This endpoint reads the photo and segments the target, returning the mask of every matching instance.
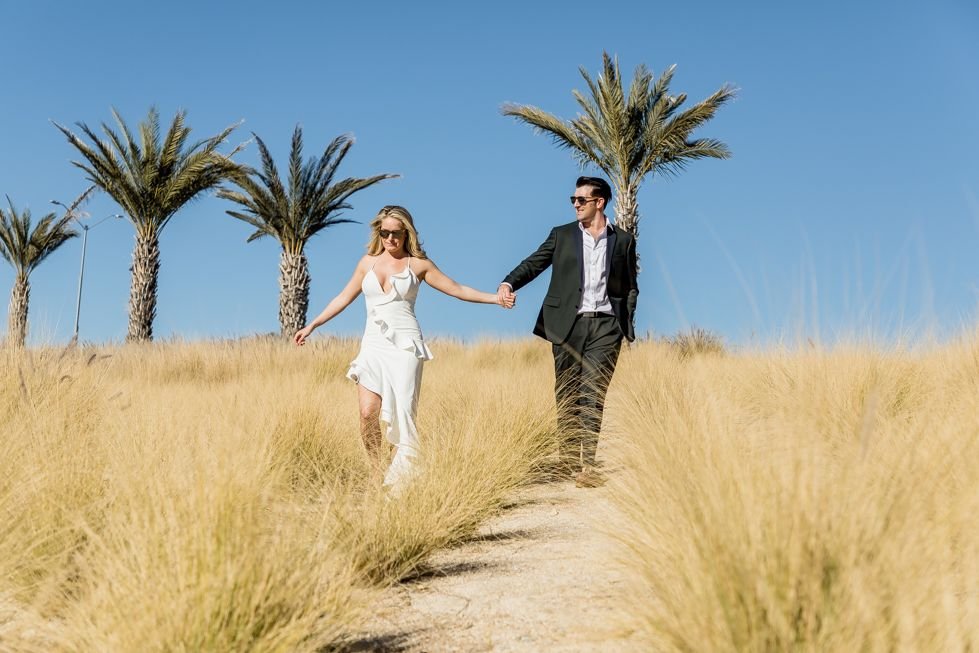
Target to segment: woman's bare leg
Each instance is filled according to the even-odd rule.
[[[381,396],[358,384],[358,392],[361,435],[367,453],[375,472],[384,475],[384,457],[382,447],[382,437],[380,419]]]

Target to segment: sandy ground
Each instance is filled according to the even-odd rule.
[[[627,633],[615,623],[614,597],[622,582],[623,572],[611,559],[612,545],[599,528],[611,513],[608,488],[578,489],[570,481],[532,486],[514,495],[511,508],[484,526],[478,536],[463,544],[436,554],[425,572],[384,592],[367,627],[351,650],[392,652],[491,651],[632,651]]]

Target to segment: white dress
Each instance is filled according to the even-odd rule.
[[[410,257],[405,270],[390,277],[390,291],[384,293],[372,265],[361,284],[366,302],[367,320],[360,351],[347,372],[347,377],[381,397],[380,419],[387,440],[396,446],[395,454],[384,480],[385,485],[397,485],[408,480],[417,467],[416,456],[420,453],[415,418],[424,362],[434,357],[425,343],[413,309],[418,292],[420,281],[411,268]]]

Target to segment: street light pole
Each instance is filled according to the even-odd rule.
[[[83,238],[80,269],[79,276],[76,303],[76,311],[72,341],[73,345],[78,342],[79,333],[80,311],[80,306],[82,291],[87,245],[88,232],[90,227],[87,225],[81,225],[83,230]]]
[[[88,233],[90,229],[95,227],[111,218],[121,219],[124,216],[117,214],[111,214],[93,225],[89,225],[82,223],[72,209],[57,200],[51,200],[51,203],[65,208],[67,212],[67,216],[74,220],[83,230],[83,237],[81,259],[76,302],[76,311],[73,336],[71,340],[72,344],[77,344],[79,335],[80,311],[87,246]]]

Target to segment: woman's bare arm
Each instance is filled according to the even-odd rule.
[[[507,308],[512,308],[514,301],[509,299],[500,299],[496,293],[481,292],[470,287],[462,285],[452,279],[440,270],[432,260],[428,259],[419,261],[416,273],[420,279],[425,281],[434,288],[450,296],[467,302],[491,304],[498,304]]]
[[[362,283],[368,269],[370,260],[368,256],[364,256],[357,265],[352,276],[346,285],[337,296],[332,299],[319,315],[314,318],[309,324],[295,334],[294,339],[297,345],[303,345],[313,330],[326,323],[340,313],[355,300],[361,292]]]

